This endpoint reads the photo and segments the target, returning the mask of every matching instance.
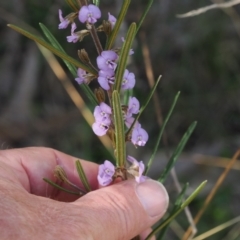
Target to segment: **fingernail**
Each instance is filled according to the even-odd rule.
[[[154,217],[161,217],[166,211],[168,206],[169,200],[168,194],[166,190],[162,184],[156,181],[149,179],[137,185],[136,190],[137,196],[138,194],[139,199],[146,211],[149,216]]]

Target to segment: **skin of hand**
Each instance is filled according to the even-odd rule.
[[[107,187],[99,188],[97,180],[98,168],[97,164],[81,160],[81,162],[93,191],[80,198],[60,191],[51,199],[50,197],[56,190],[43,181],[43,177],[50,179],[54,181],[53,171],[57,164],[62,166],[71,182],[83,188],[78,176],[75,166],[76,158],[65,154],[56,150],[40,147],[33,147],[20,149],[4,150],[0,150],[0,239],[5,240],[50,239],[93,240],[128,240],[140,234],[142,240],[150,233],[150,227],[162,217],[166,210],[168,205],[168,195],[164,187],[159,183],[150,179],[144,182],[139,184],[134,180],[123,181]]]

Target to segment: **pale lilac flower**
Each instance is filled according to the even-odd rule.
[[[99,165],[99,169],[97,178],[100,185],[102,186],[106,186],[110,184],[112,182],[114,173],[115,173],[115,167],[110,161],[106,160],[105,160],[103,164]]]
[[[90,5],[81,7],[80,11],[79,12],[79,17],[78,15],[80,22],[84,23],[87,22],[91,24],[93,24],[98,21],[96,20],[99,19],[101,17],[101,13],[100,9],[95,5],[91,4]]]
[[[135,179],[138,183],[143,182],[146,180],[146,177],[142,175],[144,173],[145,167],[144,163],[141,161],[139,162],[134,158],[130,156],[127,156],[127,160],[133,164],[126,170],[135,177]]]
[[[136,100],[138,99],[134,97],[130,97],[129,100],[128,104],[128,108],[127,112],[126,117],[127,118],[132,116],[132,114],[137,114],[139,111],[140,105],[138,100]]]
[[[73,23],[71,27],[71,36],[67,36],[67,41],[70,42],[76,43],[79,39],[79,35],[78,34],[73,31],[75,31],[77,27],[75,23]]]
[[[112,69],[110,69],[106,71],[100,70],[99,72],[98,81],[100,85],[103,89],[108,90],[110,89],[110,85],[108,84],[114,84],[115,77],[114,74],[114,70]]]
[[[134,118],[133,117],[129,117],[125,119],[125,125],[128,127],[126,128],[130,128],[133,122],[134,122]]]
[[[63,29],[67,28],[70,23],[71,23],[69,19],[67,18],[63,18],[62,14],[62,10],[60,8],[59,11],[59,16],[60,24],[58,26],[59,29]]]
[[[101,101],[100,105],[95,107],[94,111],[93,115],[94,113],[95,121],[97,122],[101,122],[106,120],[107,119],[111,120],[110,119],[110,115],[112,114],[112,109],[111,111],[110,105],[109,107],[106,103],[102,102]]]
[[[126,90],[127,89],[132,89],[135,85],[135,76],[134,74],[130,72],[126,69],[124,73],[122,84],[122,89]]]
[[[108,21],[110,22],[112,29],[113,29],[116,23],[117,19],[112,15],[108,12]]]
[[[78,77],[74,79],[79,83],[77,84],[87,83],[86,75],[87,75],[85,70],[84,70],[80,68],[78,68],[77,73]]]
[[[104,71],[111,70],[115,70],[117,66],[116,61],[118,59],[118,55],[113,51],[112,50],[108,50],[106,51],[102,51],[101,55],[97,57],[97,64],[99,69]]]
[[[133,119],[132,114],[137,114],[139,111],[140,105],[138,100],[134,97],[131,97],[129,98],[128,107],[124,117],[125,123],[128,128],[130,128],[133,122],[134,122],[134,117]],[[138,127],[139,124],[138,121],[136,122],[134,127]]]
[[[138,126],[135,126],[132,132],[131,141],[134,145],[143,146],[145,145],[148,140],[148,134],[143,128],[142,129],[140,124],[136,125]]]
[[[110,118],[107,118],[102,121],[97,121],[93,123],[92,128],[95,134],[99,136],[102,136],[106,134],[108,130],[111,123],[111,122]]]

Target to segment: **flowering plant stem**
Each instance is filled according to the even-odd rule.
[[[95,107],[93,113],[95,122],[92,125],[92,129],[95,134],[99,136],[109,135],[113,148],[116,161],[115,166],[110,160],[105,160],[104,163],[99,165],[97,180],[100,185],[105,187],[112,183],[118,178],[125,181],[129,178],[134,178],[139,183],[146,181],[147,177],[145,175],[151,166],[156,153],[164,130],[178,99],[180,93],[178,92],[160,131],[157,142],[146,169],[143,161],[137,161],[133,156],[127,156],[126,149],[126,142],[130,142],[135,146],[144,146],[148,140],[148,133],[144,130],[139,122],[139,118],[152,98],[153,94],[156,90],[161,77],[160,75],[146,99],[144,104],[140,109],[140,103],[136,97],[132,96],[134,86],[136,82],[135,75],[126,68],[129,55],[135,53],[131,48],[134,39],[154,0],[149,0],[147,6],[138,23],[131,23],[125,39],[121,48],[114,48],[114,43],[131,1],[127,0],[123,1],[122,7],[117,19],[108,12],[108,20],[104,20],[99,26],[95,25],[102,16],[98,0],[93,0],[93,5],[86,0],[65,0],[74,12],[63,17],[62,9],[59,9],[59,29],[64,29],[71,25],[70,36],[66,36],[67,42],[78,43],[90,34],[97,51],[98,55],[96,59],[96,64],[92,63],[88,54],[87,50],[83,49],[78,50],[79,61],[67,55],[62,47],[46,26],[40,23],[40,27],[50,44],[42,38],[11,24],[7,26],[33,40],[63,59],[64,62],[76,80]],[[43,180],[62,191],[81,196],[91,191],[91,188],[80,161],[78,159],[75,164],[79,177],[85,189],[83,190],[69,181],[64,171],[61,167],[57,168],[55,177],[62,182],[77,190],[77,192],[66,189],[48,179]],[[149,235],[146,239],[150,239],[158,231],[163,230],[160,236],[163,237],[168,225],[193,199],[199,193],[206,183],[206,180],[198,187],[184,203],[182,203],[183,196],[187,188],[187,184],[179,195],[171,212],[169,217],[158,225]],[[196,126],[196,121],[187,130],[168,162],[168,163],[157,181],[164,182],[177,160],[193,131]],[[98,36],[98,31],[103,31],[106,35],[106,42],[104,50]],[[97,80],[99,86],[93,93],[89,86],[93,80]],[[79,31],[75,31],[78,27],[76,23],[76,17],[86,28]],[[121,95],[123,95],[124,102],[121,104]],[[130,162],[130,166],[126,162]]]
[[[90,33],[92,37],[94,43],[98,53],[99,56],[103,50],[102,47],[102,46],[100,42],[99,38],[97,34],[95,26],[91,24],[87,24],[87,27],[89,31],[90,29]]]

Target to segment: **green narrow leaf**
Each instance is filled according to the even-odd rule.
[[[146,169],[145,174],[147,174],[152,164],[157,151],[163,134],[165,128],[167,123],[169,120],[170,116],[171,116],[176,104],[180,94],[180,92],[178,92],[175,97],[172,105],[168,113],[166,118],[163,123],[157,139],[157,141],[152,154],[150,158],[146,167]]]
[[[128,9],[129,5],[131,1],[132,0],[124,0],[122,5],[121,10],[117,18],[117,20],[112,32],[111,33],[111,34],[108,40],[105,48],[108,50],[110,50],[112,48],[118,33],[122,23],[124,19]]]
[[[7,26],[18,32],[27,37],[35,41],[49,50],[56,55],[65,60],[71,63],[75,66],[83,69],[88,72],[94,74],[92,75],[97,75],[97,72],[92,69],[91,69],[75,59],[69,56],[68,55],[52,46],[48,43],[42,38],[36,36],[14,25],[10,24],[7,25]]]
[[[179,208],[165,220],[161,223],[147,236],[146,240],[150,240],[153,235],[154,235],[162,229],[178,215],[186,206],[190,204],[190,203],[200,192],[204,187],[206,185],[207,181],[203,181],[198,187],[189,197],[185,202],[181,204],[180,208]]]
[[[131,132],[135,124],[140,117],[143,112],[147,106],[151,99],[155,91],[162,76],[160,75],[156,82],[155,83],[149,94],[145,103],[141,108],[138,114],[134,120],[134,121],[131,126],[126,133],[126,136],[128,136]]]
[[[60,190],[74,195],[78,195],[81,196],[82,194],[81,193],[72,191],[64,188],[55,183],[50,180],[46,178],[43,178],[44,181],[56,188]]]
[[[179,194],[174,204],[173,208],[170,213],[170,215],[174,214],[174,212],[176,212],[181,206],[183,199],[184,196],[189,185],[190,184],[186,183]],[[170,221],[162,230],[159,235],[157,239],[158,240],[163,240],[165,236],[166,232],[168,229],[172,221]]]
[[[88,192],[92,191],[89,183],[84,171],[80,161],[78,160],[77,159],[75,163],[77,171],[80,179],[83,185],[87,191]]]
[[[124,126],[123,119],[122,110],[121,106],[119,93],[115,90],[114,90],[112,95],[112,99],[114,116],[115,135],[116,137],[116,157],[117,167],[125,167],[126,155],[126,148],[125,141]]]
[[[137,26],[136,35],[139,30],[148,12],[151,7],[154,0],[150,0],[148,3],[146,8],[139,21],[137,25]]]
[[[124,105],[128,105],[129,100],[130,96],[133,96],[133,89],[129,89],[124,91],[123,100]]]
[[[133,41],[134,39],[136,28],[136,24],[134,23],[132,23],[127,33],[127,35],[120,54],[119,59],[117,71],[115,77],[115,78],[114,90],[118,90],[116,91],[120,92],[124,74],[126,67],[130,49]]]
[[[65,51],[54,36],[52,34],[44,24],[40,23],[39,24],[44,34],[52,45],[54,47],[59,50],[65,54],[66,53]],[[94,106],[98,104],[97,100],[91,89],[90,89],[88,85],[84,84],[81,84],[80,86],[83,90],[86,95],[90,100],[91,102]],[[67,67],[73,76],[76,77],[77,69],[73,64],[68,61],[63,59],[64,62]]]
[[[168,175],[170,171],[174,165],[182,151],[186,144],[188,140],[196,126],[197,122],[193,122],[190,126],[187,131],[183,136],[181,140],[176,149],[172,155],[168,163],[163,172],[158,180],[159,181],[163,183]]]

